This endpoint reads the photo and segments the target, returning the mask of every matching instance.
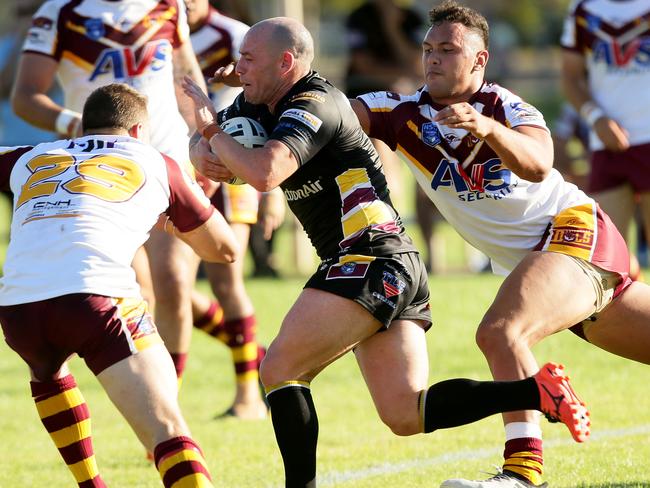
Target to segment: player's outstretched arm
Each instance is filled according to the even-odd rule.
[[[505,166],[518,176],[532,182],[539,182],[545,179],[553,166],[553,147],[551,138],[548,131],[538,127],[530,126],[518,126],[512,129],[480,113],[469,103],[462,102],[449,105],[436,113],[433,121],[454,129],[463,129],[470,132],[477,138],[485,141],[496,153]]]
[[[12,108],[17,115],[29,123],[42,129],[59,133],[67,137],[73,137],[79,135],[81,124],[81,114],[66,110],[55,102],[47,95],[54,82],[59,63],[54,59],[44,55],[33,53],[23,53],[20,58],[18,69],[11,96]]]
[[[562,87],[565,96],[580,114],[583,119],[592,127],[607,149],[611,151],[625,151],[630,145],[627,132],[614,120],[609,117],[597,104],[592,98],[587,77],[587,67],[584,57],[578,53],[566,50],[562,54],[562,69],[561,73]]]
[[[186,77],[192,79],[197,86],[205,93],[207,89],[204,78],[194,52],[189,41],[187,41],[173,51],[173,58],[174,84],[179,111],[192,131],[195,127],[195,120],[193,116],[192,103],[183,92],[183,81]]]
[[[210,218],[198,227],[187,232],[181,232],[173,226],[171,220],[167,220],[164,226],[166,231],[178,237],[191,247],[202,260],[209,262],[231,263],[240,258],[240,246],[230,226],[224,218],[221,213],[215,210],[212,214]]]

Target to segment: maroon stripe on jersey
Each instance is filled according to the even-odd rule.
[[[617,37],[638,26],[642,22],[650,19],[650,11],[640,16],[631,20],[625,24],[618,26],[613,25],[608,22],[606,18],[602,17],[597,17],[599,21],[598,28],[603,32],[613,37]],[[595,15],[585,8],[585,2],[582,2],[575,10],[575,14],[576,19],[581,18],[588,26],[590,17],[591,19]],[[576,28],[587,31],[586,27],[580,24],[576,23]]]
[[[210,6],[210,13],[205,24],[201,29],[210,29],[218,32],[220,38],[201,52],[195,52],[203,73],[207,77],[212,77],[216,69],[225,66],[235,60],[232,49],[233,45],[233,39],[230,32],[222,27],[211,21],[216,16],[223,16],[217,10]],[[212,60],[209,58],[221,49],[225,50],[224,56]]]
[[[43,424],[48,432],[52,433],[75,424],[86,419],[90,418],[90,413],[86,403],[83,403],[74,407],[45,418],[41,419]]]
[[[67,465],[71,465],[93,456],[94,452],[91,437],[87,437],[70,445],[58,449],[62,457]]]
[[[13,168],[18,159],[24,154],[34,148],[31,146],[21,146],[0,154],[0,190],[5,191],[10,191],[10,176]]]
[[[387,233],[399,233],[401,229],[399,225],[394,221],[389,221],[391,222],[386,222],[381,224],[373,225],[372,228],[374,230],[380,230]]]
[[[173,47],[178,47],[180,43],[177,33],[178,4],[174,1],[161,1],[128,32],[123,32],[108,25],[104,24],[104,37],[126,48],[135,44],[149,28],[152,20],[158,18],[172,7],[176,8],[176,13],[160,27],[152,37],[141,47],[134,52],[134,58],[139,60],[143,49],[149,42],[164,39],[169,39]],[[69,51],[93,66],[103,51],[111,47],[99,41],[94,40],[81,33],[69,28],[68,25],[84,28],[86,23],[90,18],[79,15],[69,8],[72,4],[77,5],[80,1],[74,1],[63,8],[59,16],[58,29],[59,37],[54,58],[60,59],[64,51]]]
[[[209,219],[214,211],[214,207],[210,204],[206,207],[202,200],[197,195],[189,186],[181,171],[180,167],[174,160],[163,154],[162,155],[167,165],[168,179],[170,190],[170,203],[166,212],[176,227],[182,232],[187,232],[197,228]]]
[[[343,202],[342,207],[343,214],[346,214],[355,207],[363,203],[367,203],[379,200],[373,188],[357,188],[350,194],[346,197]]]
[[[32,397],[33,397],[35,401],[40,401],[45,400],[77,386],[75,379],[71,374],[56,380],[44,382],[31,381],[30,384]]]
[[[170,487],[175,483],[184,477],[196,473],[202,473],[209,479],[211,479],[209,473],[204,465],[197,461],[184,461],[175,465],[168,469],[163,478],[163,483],[165,487]]]
[[[70,20],[71,17],[76,16],[74,9],[80,4],[82,0],[72,0],[62,7],[59,13],[57,21],[57,37],[55,45],[55,49],[53,56],[55,59],[60,60],[65,46],[69,42],[68,37],[68,31],[65,24]]]

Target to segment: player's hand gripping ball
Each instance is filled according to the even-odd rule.
[[[221,128],[246,148],[254,148],[263,147],[268,138],[266,131],[257,121],[246,117],[234,117],[225,121],[221,124]],[[240,178],[235,176],[227,183],[235,185],[245,184],[246,182]]]

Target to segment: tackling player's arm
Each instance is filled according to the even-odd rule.
[[[162,228],[167,232],[178,237],[190,246],[201,259],[210,262],[234,262],[240,255],[240,247],[235,235],[224,218],[210,203],[196,182],[186,175],[178,164],[170,158],[163,156],[167,165],[170,193],[170,204]]]
[[[514,173],[523,179],[533,182],[540,182],[549,174],[553,164],[553,146],[551,136],[547,130],[538,127],[521,125],[513,128],[509,128],[495,119],[481,115],[470,103],[463,102],[450,105],[439,111],[432,120],[449,128],[464,129],[472,133],[476,138],[484,140],[497,155],[503,164]]]
[[[59,133],[67,137],[73,137],[79,134],[81,123],[81,114],[66,110],[51,99],[47,94],[53,85],[59,64],[57,60],[47,55],[30,52],[24,52],[20,58],[16,77],[11,96],[12,108],[17,115],[29,123],[39,128]]]
[[[604,111],[592,98],[587,77],[587,67],[584,56],[575,50],[564,49],[562,53],[562,69],[561,74],[562,88],[565,96],[576,109],[580,115],[594,130],[607,149],[614,151],[623,151],[629,147],[629,142],[625,130],[615,121],[607,116]]]
[[[187,40],[177,48],[173,50],[172,58],[174,78],[174,84],[179,111],[192,131],[196,128],[193,112],[193,105],[191,100],[183,91],[182,82],[186,75],[190,78],[207,94],[207,87],[204,78],[190,42]]]
[[[165,222],[164,227],[165,231],[178,237],[192,248],[202,260],[209,262],[231,263],[240,258],[239,244],[230,226],[221,214],[215,209],[207,220],[202,224],[191,230],[184,232],[175,227],[171,219]]]

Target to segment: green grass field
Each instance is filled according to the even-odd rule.
[[[447,477],[458,476],[476,478],[500,464],[504,437],[498,415],[466,427],[407,438],[398,438],[379,422],[352,356],[346,356],[326,370],[311,384],[320,420],[319,463],[319,487],[390,488],[435,487]],[[650,486],[648,435],[650,431],[647,394],[644,386],[650,379],[650,369],[606,354],[565,332],[545,340],[535,351],[540,362],[552,359],[565,363],[576,387],[592,409],[593,438],[584,445],[574,444],[564,425],[544,423],[547,479],[553,487],[625,487]],[[197,440],[202,444],[217,487],[283,487],[281,459],[276,447],[270,420],[260,421],[213,420],[214,415],[228,407],[233,395],[233,376],[227,348],[199,332],[195,335],[181,396],[182,407]],[[27,369],[3,343],[0,347],[0,487],[74,487],[73,480],[39,421],[29,394]],[[428,334],[432,382],[456,376],[489,379],[488,369],[474,341],[474,329],[500,283],[500,278],[486,275],[433,277],[430,284],[435,325]],[[145,459],[142,447],[80,360],[75,360],[71,366],[92,412],[95,448],[100,469],[110,487],[160,487],[155,469]],[[289,279],[280,281],[250,280],[249,289],[258,310],[260,340],[270,342],[286,311],[301,290],[302,280]]]

